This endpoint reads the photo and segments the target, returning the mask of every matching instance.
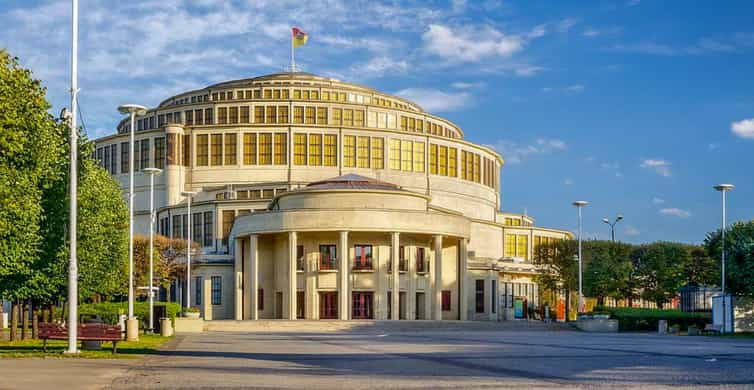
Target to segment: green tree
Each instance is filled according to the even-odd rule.
[[[609,297],[616,299],[623,299],[629,286],[629,279],[633,266],[630,255],[633,248],[630,244],[618,242],[593,240],[583,242],[583,250],[584,272],[583,279],[585,296],[596,297],[599,305],[604,305],[604,298]]]
[[[635,264],[642,298],[656,303],[659,308],[663,307],[664,303],[676,296],[680,288],[686,280],[684,273],[686,266],[690,260],[690,255],[686,246],[682,244],[669,242],[657,242],[649,244],[644,244],[635,249],[632,255]]]
[[[754,296],[754,220],[746,222],[739,222],[734,224],[726,230],[725,248],[726,250],[726,292],[736,295]],[[719,230],[708,234],[704,242],[705,249],[710,258],[715,259],[716,263],[721,257],[721,231]]]
[[[686,265],[684,273],[686,278],[687,283],[699,285],[718,285],[720,282],[720,266],[718,261],[708,255],[704,247],[699,245],[690,245],[686,248],[689,252],[689,261]]]
[[[571,292],[578,289],[578,265],[574,258],[577,252],[578,244],[575,240],[561,240],[550,244],[544,244],[536,246],[533,256],[533,263],[538,266],[539,272],[536,279],[541,286],[545,289],[552,292],[564,291],[566,298],[566,313],[570,313],[570,300]]]

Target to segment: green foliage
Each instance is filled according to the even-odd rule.
[[[609,241],[590,240],[583,243],[583,259],[585,271],[583,276],[584,292],[586,296],[595,297],[601,302],[606,297],[618,299],[628,298],[626,293],[629,289],[629,276],[633,267],[630,256],[633,247],[629,244]]]
[[[79,306],[79,315],[84,315],[91,316],[98,315],[106,324],[117,324],[121,314],[127,314],[128,306],[128,302],[106,302],[108,303],[84,304]],[[142,328],[146,328],[148,323],[149,315],[149,306],[148,302],[141,302],[134,302],[134,315],[139,319]],[[166,307],[166,316],[174,320],[181,310],[180,306],[176,303],[162,302],[154,302],[155,307]],[[159,317],[154,319],[158,321]]]
[[[734,224],[726,230],[725,249],[726,247],[726,288],[727,292],[736,295],[754,296],[754,220],[746,222],[740,222]],[[704,242],[705,249],[709,257],[719,261],[721,258],[721,231],[719,230],[708,234]]]
[[[609,313],[613,319],[619,320],[619,330],[624,331],[657,331],[659,320],[666,320],[669,326],[679,326],[683,331],[692,325],[701,328],[711,321],[711,313],[689,313],[678,310],[647,309],[645,308],[621,308],[601,307],[599,306],[594,308],[594,312]]]
[[[656,303],[659,308],[666,302],[676,296],[679,289],[686,281],[684,274],[685,267],[690,261],[690,254],[687,246],[678,243],[664,242],[640,245],[632,255],[636,265],[638,277],[641,287],[641,298]]]

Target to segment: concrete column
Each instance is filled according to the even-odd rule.
[[[297,281],[296,262],[297,232],[288,232],[288,302],[287,306],[288,310],[288,320],[296,320],[297,292]]]
[[[348,231],[341,231],[339,234],[339,241],[337,249],[337,253],[339,265],[338,276],[338,282],[339,316],[341,320],[348,320],[350,316],[349,304],[350,292],[349,278],[350,274],[349,260]]]
[[[249,238],[248,254],[246,268],[248,276],[247,277],[247,283],[244,283],[244,294],[248,299],[249,304],[245,305],[250,310],[244,317],[249,320],[258,320],[258,293],[257,291],[259,287],[258,278],[258,235],[251,235]]]
[[[399,308],[400,280],[399,275],[400,239],[400,233],[394,231],[391,235],[391,251],[392,273],[391,298],[391,320],[399,320]]]
[[[243,238],[235,238],[235,248],[234,275],[233,282],[234,280],[234,319],[238,321],[243,319],[243,265]]]
[[[437,320],[442,320],[442,235],[434,235],[434,250],[435,254],[434,269],[434,288],[433,295],[434,299],[432,307],[433,313],[432,319]]]
[[[466,239],[462,237],[459,241],[459,268],[458,272],[459,294],[459,320],[465,321],[469,319],[468,304],[469,296],[468,298],[469,284],[467,279],[468,257]]]
[[[211,277],[204,277],[202,283],[202,311],[203,319],[210,322],[213,318],[213,308],[211,300],[212,293],[211,291],[212,287],[211,282]]]

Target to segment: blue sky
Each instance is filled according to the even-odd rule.
[[[310,34],[309,44],[297,50],[297,62],[305,71],[359,83],[415,100],[429,111],[448,118],[463,128],[469,140],[494,147],[507,161],[502,173],[502,201],[504,210],[533,214],[538,225],[575,229],[576,213],[569,203],[579,198],[592,202],[584,212],[584,230],[587,237],[607,238],[610,230],[600,219],[622,213],[626,218],[617,228],[617,238],[633,242],[672,240],[697,243],[720,224],[720,198],[711,185],[728,181],[738,186],[728,197],[729,221],[754,219],[754,76],[754,24],[754,3],[747,1],[714,2],[625,0],[581,2],[485,1],[420,2],[334,1],[288,1],[152,0],[127,2],[80,0],[80,103],[88,133],[94,137],[110,134],[119,117],[115,108],[125,101],[153,106],[172,94],[218,82],[281,71],[289,62],[289,28],[294,24]],[[0,4],[0,42],[45,81],[55,112],[67,104],[69,64],[70,2],[6,0]]]

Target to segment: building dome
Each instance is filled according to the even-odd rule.
[[[383,190],[401,190],[401,188],[397,185],[356,174],[348,174],[337,177],[310,183],[303,190],[347,189]]]

